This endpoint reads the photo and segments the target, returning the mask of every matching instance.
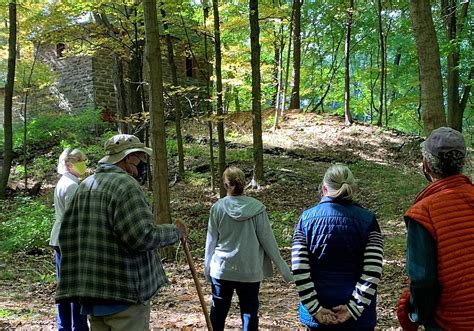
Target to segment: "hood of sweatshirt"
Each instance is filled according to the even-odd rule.
[[[259,201],[251,197],[245,196],[227,196],[220,200],[224,210],[227,215],[234,219],[238,221],[246,221],[254,216],[259,214],[265,210],[265,206]]]

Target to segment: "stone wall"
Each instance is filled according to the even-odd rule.
[[[94,91],[94,104],[96,108],[107,108],[113,111],[117,110],[116,109],[116,101],[114,88],[112,76],[112,59],[110,53],[100,52],[92,58],[93,89]]]
[[[205,85],[205,81],[204,77],[200,71],[200,69],[205,68],[204,61],[200,59],[198,54],[194,54],[198,59],[199,63],[193,58],[190,63],[186,60],[190,54],[186,50],[186,44],[176,38],[174,38],[174,59],[177,70],[178,84],[183,87],[195,87],[196,89],[180,98],[185,115],[193,113],[204,113],[206,105],[204,101],[206,98]],[[170,68],[168,64],[167,51],[167,46],[163,39],[162,46],[163,80],[166,88],[172,82]],[[192,65],[192,76],[188,76],[188,65]]]
[[[175,65],[177,66],[178,83],[185,86],[189,86],[193,85],[198,86],[205,86],[205,82],[203,77],[198,68],[204,68],[204,62],[199,60],[199,55],[195,54],[199,61],[198,64],[195,59],[191,59],[192,71],[192,76],[187,76],[187,59],[190,54],[186,50],[186,46],[180,41],[175,39],[174,52]],[[163,53],[162,57],[164,82],[167,83],[171,82],[171,74],[170,69],[168,64],[167,51],[166,45],[163,41],[161,47]]]
[[[50,45],[42,45],[40,51],[39,59],[50,66],[57,76],[56,82],[51,85],[48,91],[38,92],[31,100],[37,111],[57,109],[70,113],[76,113],[88,107],[101,108],[106,108],[116,111],[116,100],[112,77],[112,58],[110,52],[100,51],[93,56],[86,55],[76,56],[60,56],[56,46]],[[197,63],[192,60],[192,78],[187,73],[186,52],[181,43],[175,39],[175,60],[178,76],[178,83],[182,86],[191,86],[200,87],[202,91],[195,91],[186,95],[186,99],[183,95],[183,106],[185,113],[195,112],[202,108],[205,95],[204,90],[205,83],[203,77],[199,72]],[[171,73],[168,65],[166,45],[163,38],[162,51],[163,74],[165,86],[171,84]],[[127,72],[126,63],[123,71]],[[130,83],[125,82],[126,86]]]
[[[112,76],[112,58],[109,52],[102,51],[92,57],[92,66],[93,84],[95,107],[102,108],[107,108],[116,112],[116,102],[115,93]],[[186,75],[186,55],[183,48],[176,44],[175,47],[175,61],[177,69],[178,79],[178,83],[183,86],[195,86],[203,88],[205,83],[202,76],[199,72],[197,63],[193,62],[192,77]],[[166,44],[164,38],[161,46],[162,52],[163,74],[164,85],[171,84],[171,72],[168,64]],[[183,103],[185,111],[190,112],[189,101]],[[130,83],[125,80],[126,91],[127,95]],[[124,60],[124,72],[127,73],[127,64]],[[194,93],[200,96],[202,93]],[[196,107],[199,107],[199,103],[196,103]],[[135,84],[132,88],[136,88]],[[197,99],[193,97],[189,99]],[[148,94],[146,89],[145,94]]]
[[[44,63],[48,64],[57,76],[56,82],[49,87],[49,92],[56,107],[68,113],[74,113],[82,110],[88,107],[95,107],[95,102],[93,84],[93,73],[92,58],[86,55],[61,57],[57,55],[55,47],[50,45],[41,47],[39,58]]]

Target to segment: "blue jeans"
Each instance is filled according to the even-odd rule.
[[[212,305],[210,315],[211,322],[214,331],[219,331],[224,330],[225,321],[231,305],[234,289],[238,295],[242,322],[243,331],[258,330],[258,315],[259,301],[258,297],[260,282],[249,283],[243,282],[229,281],[211,278],[212,286]]]
[[[87,321],[87,315],[80,315],[80,304],[72,302],[68,303],[63,302],[57,304],[57,327],[59,331],[88,331],[89,329]],[[59,272],[61,256],[60,252],[59,247],[54,247],[56,259],[56,276],[57,282],[59,279]]]

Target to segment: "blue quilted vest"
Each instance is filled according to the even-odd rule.
[[[323,197],[318,205],[303,212],[300,218],[307,238],[310,257],[311,276],[314,282],[319,301],[323,307],[330,308],[347,303],[362,272],[364,252],[371,227],[375,218],[373,213],[352,202],[341,201],[328,197]],[[376,300],[373,300],[356,322],[353,318],[342,324],[331,326],[319,325],[303,305],[299,305],[299,313],[301,322],[311,328],[315,328],[319,330],[373,330],[376,324]]]

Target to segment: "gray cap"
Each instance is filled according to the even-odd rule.
[[[114,164],[120,161],[128,155],[134,152],[144,152],[151,156],[152,149],[145,146],[139,139],[139,138],[133,135],[123,134],[119,134],[110,138],[105,144],[105,150],[106,156],[99,160],[99,163],[107,163]]]
[[[429,153],[434,156],[439,157],[440,154],[452,151],[457,151],[466,156],[466,148],[464,138],[462,134],[458,131],[448,127],[441,127],[432,131],[429,137],[422,144],[422,148]]]

